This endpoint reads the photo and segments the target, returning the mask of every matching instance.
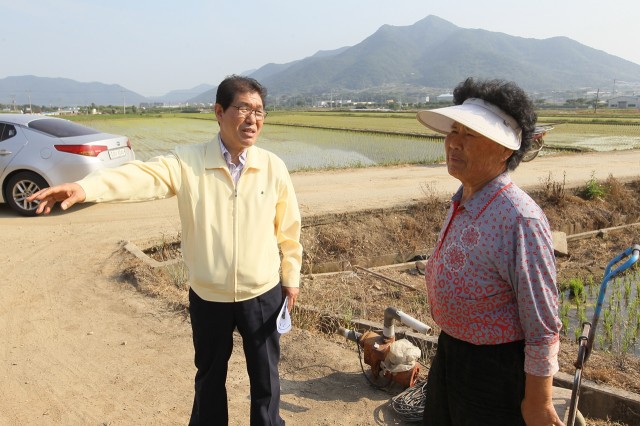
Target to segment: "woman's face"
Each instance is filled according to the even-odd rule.
[[[466,186],[474,186],[486,183],[506,170],[506,161],[513,151],[464,126],[459,123],[455,122],[450,133],[445,137],[445,146],[446,162],[449,174],[462,182]]]

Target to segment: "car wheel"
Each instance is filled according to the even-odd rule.
[[[35,216],[37,207],[40,202],[29,202],[25,199],[39,190],[49,186],[45,180],[38,174],[31,172],[20,172],[9,179],[6,189],[6,195],[5,199],[11,208],[23,216]]]

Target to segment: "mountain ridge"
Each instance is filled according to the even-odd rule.
[[[449,91],[468,76],[480,78],[499,78],[515,81],[529,92],[552,92],[610,87],[614,79],[629,81],[636,87],[640,87],[640,65],[581,44],[567,37],[559,36],[543,39],[518,37],[482,29],[464,29],[432,14],[412,25],[406,26],[383,25],[378,30],[358,44],[343,49],[337,54],[322,58],[309,58],[279,65],[279,72],[262,75],[263,66],[250,75],[258,78],[276,96],[330,96],[335,92],[356,95],[381,91],[419,98]],[[211,92],[191,99],[193,103],[206,98],[213,99],[216,94]]]
[[[321,50],[310,56],[283,64],[269,63],[245,73],[264,84],[272,97],[311,99],[320,97],[329,98],[336,94],[365,98],[374,96],[422,99],[449,91],[459,82],[470,76],[478,78],[499,78],[515,81],[526,90],[536,94],[563,91],[584,91],[610,87],[615,80],[626,83],[632,91],[640,89],[640,65],[579,43],[567,37],[559,36],[543,39],[519,37],[477,28],[462,28],[436,16],[430,15],[411,25],[403,26],[383,25],[359,43],[331,50]],[[214,103],[217,86],[203,83],[190,89],[174,90],[163,96],[146,97],[118,85],[95,82],[83,83],[68,79],[30,76],[11,76],[0,80],[0,103],[47,105],[136,105],[152,102],[206,104]],[[618,88],[622,93],[625,89],[621,83]]]

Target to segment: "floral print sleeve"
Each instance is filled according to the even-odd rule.
[[[551,376],[559,370],[557,356],[559,349],[559,333],[561,325],[558,315],[558,294],[556,282],[556,272],[551,233],[545,217],[527,217],[521,216],[517,218],[510,240],[505,242],[505,247],[511,247],[505,254],[507,258],[505,264],[510,266],[504,272],[504,276],[511,284],[516,296],[519,317],[525,340],[525,372],[538,376]]]

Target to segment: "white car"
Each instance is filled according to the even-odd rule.
[[[110,134],[63,119],[40,115],[0,114],[0,202],[4,202],[21,215],[34,217],[37,202],[28,203],[26,198],[40,189],[62,183],[77,181],[93,171],[107,167],[115,167],[136,158],[129,139],[124,136]]]

